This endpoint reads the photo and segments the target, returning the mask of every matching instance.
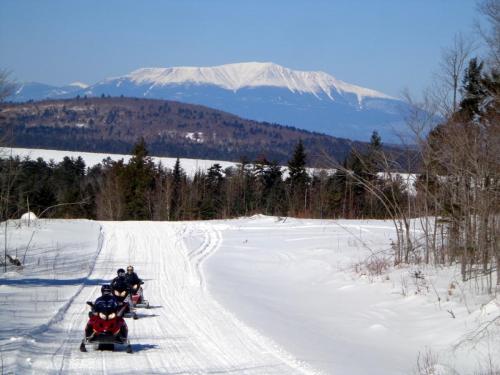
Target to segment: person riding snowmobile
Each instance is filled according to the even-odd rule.
[[[84,338],[80,345],[80,351],[87,352],[86,344],[91,343],[97,343],[102,348],[110,345],[113,350],[115,344],[120,345],[126,345],[128,353],[132,353],[132,348],[128,339],[128,329],[123,317],[125,310],[129,304],[124,304],[120,305],[116,298],[112,295],[112,287],[106,284],[101,287],[101,291],[102,295],[93,303],[89,301],[87,304],[91,306],[92,310],[89,314],[89,320],[84,331]]]
[[[113,279],[111,283],[111,287],[116,290],[116,286],[122,283],[124,283],[128,284],[126,280],[126,273],[124,269],[121,268],[117,270],[117,276]]]
[[[127,272],[125,276],[126,281],[129,286],[133,289],[138,289],[139,285],[143,284],[143,282],[134,271],[134,267],[130,264],[127,268]]]
[[[101,296],[97,298],[93,304],[90,304],[92,309],[89,313],[89,317],[98,313],[96,312],[102,310],[118,312],[119,307],[119,303],[117,299],[113,296],[113,292],[112,287],[108,284],[106,284],[101,286]]]
[[[102,304],[110,305],[114,303],[117,304],[117,300],[116,299],[113,295],[113,291],[111,285],[107,284],[101,286],[101,296],[96,299],[94,303],[94,307],[95,306]]]
[[[124,313],[131,313],[134,319],[138,319],[137,314],[131,309],[132,305],[131,298],[132,290],[126,279],[125,275],[125,270],[121,268],[117,270],[117,277],[115,277],[111,283],[113,294],[116,299],[119,306],[124,308]]]
[[[149,308],[149,302],[144,298],[143,289],[141,286],[144,283],[138,276],[134,271],[134,267],[130,264],[127,268],[127,273],[125,277],[129,286],[131,294],[131,302],[133,307],[144,307]]]

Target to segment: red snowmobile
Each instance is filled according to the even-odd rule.
[[[128,328],[126,323],[122,316],[128,304],[123,304],[120,308],[113,297],[109,296],[111,298],[107,301],[96,301],[95,304],[89,301],[87,304],[92,307],[92,312],[89,314],[90,318],[85,329],[85,336],[80,345],[80,351],[87,352],[86,344],[96,344],[98,349],[102,350],[105,349],[114,350],[116,345],[121,345],[126,347],[126,353],[132,353],[132,348],[128,339]]]
[[[149,301],[144,298],[143,290],[142,286],[143,282],[140,282],[140,283],[132,285],[130,289],[131,291],[131,298],[132,306],[138,308],[144,308],[148,309],[150,307],[149,302]]]

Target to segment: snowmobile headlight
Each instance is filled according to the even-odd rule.
[[[127,291],[123,291],[119,294],[121,297],[125,297],[127,295]]]
[[[106,314],[105,314],[101,312],[100,314],[99,312],[99,317],[103,320],[107,320],[107,318]]]
[[[120,292],[118,290],[114,290],[114,294],[117,296],[120,296]]]
[[[136,285],[133,285],[133,289],[138,289],[138,284],[134,284]]]
[[[110,314],[109,313],[108,318],[109,320],[113,319],[117,316],[116,315],[114,312]]]

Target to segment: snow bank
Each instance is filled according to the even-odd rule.
[[[93,267],[100,244],[100,226],[94,222],[83,220],[38,220],[36,226],[19,226],[17,221],[9,221],[7,229],[7,247],[10,254],[22,261],[23,266],[7,273],[0,273],[0,351],[2,355],[2,373],[25,373],[32,372],[28,363],[37,356],[39,345],[51,342],[59,344],[64,337],[43,337],[42,334],[63,317],[74,298],[82,288],[85,278]],[[5,227],[1,225],[0,234],[3,240]],[[2,249],[4,244],[2,239]]]
[[[465,283],[458,282],[460,270],[454,266],[441,269],[419,266],[392,268],[390,242],[396,237],[393,225],[389,221],[331,220],[307,220],[289,219],[279,221],[273,218],[253,217],[230,222],[230,227],[222,232],[223,242],[219,249],[207,262],[206,271],[209,289],[221,303],[248,324],[269,336],[297,357],[330,374],[359,374],[384,375],[411,374],[416,367],[418,356],[422,358],[430,351],[429,358],[435,358],[434,369],[441,374],[469,374],[480,370],[478,364],[487,364],[488,354],[498,361],[494,353],[500,352],[500,340],[490,328],[490,341],[472,340],[469,336],[500,314],[497,302],[488,302],[492,297],[477,291],[480,280]],[[374,255],[380,258],[388,257],[387,270],[380,275],[374,274],[366,264]]]

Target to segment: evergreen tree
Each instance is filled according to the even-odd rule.
[[[58,203],[68,204],[57,208],[59,215],[69,217],[77,217],[82,216],[84,209],[82,209],[84,202],[84,198],[82,194],[82,185],[85,174],[85,164],[81,156],[76,159],[64,157],[62,162],[61,162],[56,166],[52,177],[54,189],[56,193]],[[77,205],[79,202],[82,204]]]
[[[223,206],[224,198],[224,193],[223,189],[224,181],[224,176],[222,170],[222,166],[217,163],[210,167],[204,181],[205,189],[201,203],[200,214],[202,219],[213,219],[219,217]]]
[[[125,219],[132,220],[143,220],[152,219],[153,215],[153,204],[151,197],[154,186],[155,167],[150,155],[149,157],[145,141],[142,137],[135,145],[133,149],[133,155],[129,162],[126,166],[124,171],[122,183],[125,193]]]
[[[292,158],[288,161],[289,177],[289,181],[296,184],[304,184],[309,181],[309,177],[305,168],[306,164],[306,159],[307,157],[305,151],[304,146],[301,139],[296,146]]]
[[[479,115],[480,111],[479,105],[486,95],[484,86],[482,68],[483,70],[483,62],[478,62],[478,58],[474,58],[469,61],[468,67],[466,70],[464,76],[462,90],[462,94],[463,98],[460,104],[460,112],[468,119],[473,119],[474,115]]]
[[[261,157],[254,162],[254,170],[253,174],[255,179],[256,194],[255,196],[257,208],[262,212],[269,215],[286,215],[288,207],[287,205],[285,184],[283,180],[283,172],[281,166],[275,161],[270,162],[265,157]]]
[[[266,197],[265,202],[267,214],[285,216],[288,210],[285,186],[283,179],[283,171],[277,162],[274,161],[269,164],[265,174]]]
[[[185,174],[181,166],[179,158],[177,158],[172,174],[172,190],[170,202],[169,220],[178,220],[183,217],[180,211],[181,207],[181,202],[182,184]]]
[[[54,180],[52,177],[53,171],[49,166],[42,158],[38,158],[36,161],[28,159],[21,163],[20,168],[20,173],[16,188],[18,199],[18,206],[25,212],[28,208],[28,204],[30,210],[38,214],[48,207],[57,204],[57,200],[54,187]]]
[[[365,207],[365,202],[366,190],[363,182],[369,179],[363,155],[356,151],[351,151],[351,152],[347,160],[347,166],[351,173],[347,175],[348,197],[348,217],[357,217],[361,215]]]
[[[383,169],[381,164],[383,160],[382,142],[380,137],[377,131],[373,131],[370,141],[370,143],[367,149],[366,154],[362,155],[363,168],[363,172],[366,178],[367,178],[371,181],[376,179],[377,173]]]
[[[307,156],[301,139],[296,146],[292,157],[288,162],[289,177],[286,179],[289,187],[289,192],[292,214],[296,214],[300,211],[304,211],[308,208],[306,207],[307,197],[306,198],[307,188],[310,181],[310,178],[305,168]]]
[[[237,180],[236,186],[238,190],[237,199],[234,212],[236,216],[247,215],[254,210],[256,205],[255,202],[255,182],[256,180],[249,161],[246,157],[243,157],[240,162],[237,175],[232,178]]]

